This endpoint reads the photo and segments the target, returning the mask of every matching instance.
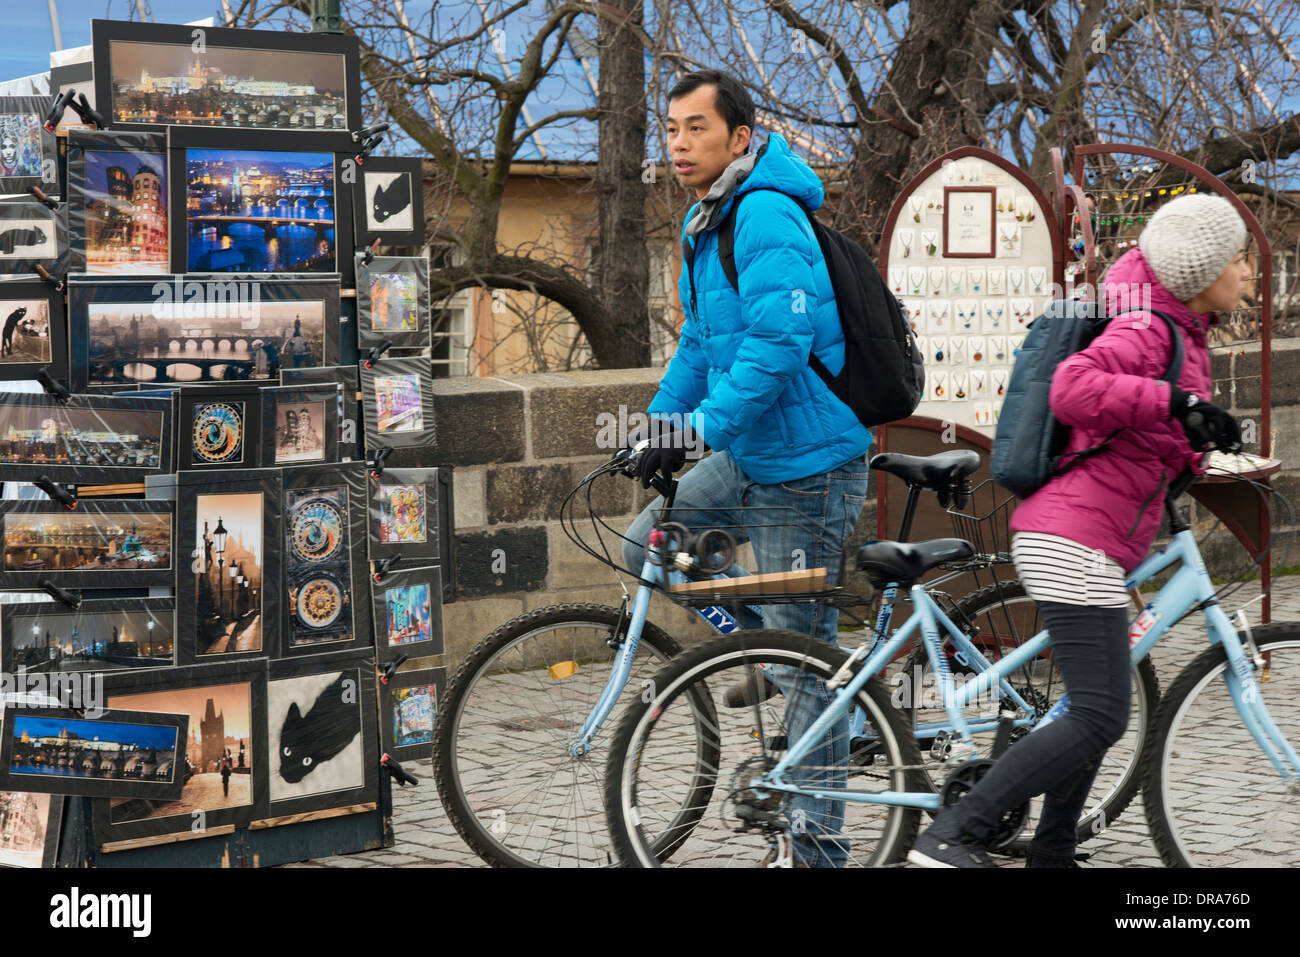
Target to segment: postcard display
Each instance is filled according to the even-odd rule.
[[[392,840],[390,778],[381,761],[426,761],[443,684],[442,602],[451,593],[450,470],[434,468],[428,256],[375,255],[424,245],[420,160],[359,155],[361,116],[358,46],[352,37],[208,28],[197,45],[191,27],[92,20],[93,62],[58,71],[57,87],[86,92],[108,128],[90,129],[69,111],[54,137],[43,130],[51,98],[0,98],[7,152],[0,156],[0,193],[39,186],[58,208],[25,196],[0,203],[0,481],[51,481],[65,499],[0,501],[0,591],[34,592],[33,600],[0,605],[0,669],[46,675],[103,677],[102,714],[11,706],[0,735],[0,866],[264,865],[375,847]],[[3,382],[38,378],[46,394],[5,392]]]
[[[992,153],[966,147],[929,166],[896,201],[881,244],[883,277],[906,311],[926,365],[926,391],[915,414],[968,427],[992,439],[1015,358],[1026,334],[1026,327],[1053,298],[1061,298],[1060,238],[1040,190],[1028,177]]]

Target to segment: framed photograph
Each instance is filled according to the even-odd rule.
[[[44,367],[54,379],[68,379],[68,337],[63,295],[44,282],[37,280],[12,280],[0,282],[0,380],[24,380],[34,378],[37,371]]]
[[[61,483],[82,484],[139,482],[145,476],[172,471],[172,424],[173,404],[171,398],[75,395],[64,403],[46,394],[0,393],[0,421],[5,424],[0,436],[0,479],[7,481],[33,481],[44,476]]]
[[[351,206],[338,202],[336,154],[327,150],[303,148],[290,134],[269,132],[250,137],[227,130],[173,127],[169,134],[171,194],[171,261],[175,271],[202,273],[344,273],[344,283],[352,276]]]
[[[102,672],[171,665],[175,663],[175,603],[173,598],[86,600],[75,610],[59,602],[35,602],[0,605],[0,670],[7,672]]]
[[[94,109],[96,104],[96,94],[93,76],[93,62],[88,59],[81,62],[52,67],[50,71],[50,82],[51,96],[55,97],[70,90],[77,94],[84,94],[89,105]],[[90,125],[82,121],[78,113],[71,109],[65,109],[64,115],[56,127],[56,132],[84,129],[91,129]]]
[[[943,256],[950,258],[989,258],[995,255],[994,225],[996,214],[996,187],[963,187],[945,186],[944,191],[943,236]]]
[[[165,136],[161,134],[76,131],[69,132],[67,163],[69,189],[67,206],[70,268],[71,273],[132,276],[169,273],[169,186]]]
[[[358,463],[284,473],[284,622],[281,658],[351,648],[370,648],[372,640],[364,542],[364,466]]]
[[[45,578],[65,587],[125,587],[174,584],[174,517],[171,502],[95,499],[81,499],[73,511],[56,501],[22,500],[0,500],[0,540],[3,544],[3,561],[0,565],[0,589],[38,588]]]
[[[0,867],[52,868],[56,865],[64,802],[62,795],[25,792],[0,792]]]
[[[364,266],[357,256],[357,306],[359,347],[365,349],[390,341],[395,348],[429,348],[431,343],[430,332],[429,266],[427,257],[377,257]]]
[[[444,650],[442,630],[442,579],[440,566],[407,569],[399,567],[386,573],[379,582],[372,581],[376,642],[381,666],[401,653],[413,658],[442,654]]]
[[[222,280],[201,277],[176,276],[166,280],[121,281],[74,278],[69,281],[71,376],[74,388],[94,392],[139,385],[228,386],[233,383],[277,383],[283,368],[304,369],[336,364],[339,346],[339,284],[337,278],[277,279],[240,277]]]
[[[260,465],[262,416],[260,403],[261,393],[255,385],[231,389],[211,389],[185,388],[180,390],[178,421],[178,470],[197,469],[203,470],[256,468]]]
[[[178,660],[183,664],[256,656],[273,656],[277,651],[280,614],[280,544],[281,474],[278,470],[255,470],[246,472],[204,473],[182,472],[177,477],[179,540],[185,543],[191,557],[188,574],[180,574],[177,588],[178,612]]]
[[[97,843],[107,852],[117,842],[178,833],[198,832],[222,825],[245,826],[265,806],[267,757],[260,716],[266,713],[267,660],[254,660],[134,672],[113,672],[104,677],[105,706],[112,709],[187,715],[189,724],[185,752],[178,761],[184,780],[179,800],[136,798],[101,799],[94,802],[94,829]]]
[[[372,561],[397,555],[407,559],[422,559],[425,564],[442,562],[442,532],[439,469],[392,469],[386,468],[378,480],[368,476],[369,508],[369,553]]]
[[[284,386],[305,386],[321,384],[335,384],[339,390],[339,437],[339,460],[345,462],[361,457],[358,445],[361,434],[358,367],[353,365],[316,368],[281,368],[281,381]]]
[[[275,816],[340,807],[377,800],[379,763],[373,654],[367,650],[318,655],[294,661],[272,662],[268,687],[266,717],[266,737],[270,758],[269,812]]]
[[[433,411],[424,404],[432,396],[432,380],[430,362],[428,358],[390,358],[384,357],[371,369],[360,368],[366,431],[366,447],[371,450],[378,446],[431,448],[437,444]]]
[[[51,96],[0,96],[0,194],[24,194],[35,186],[52,195],[59,192],[57,149],[54,135],[45,130],[44,123],[53,102]]]
[[[292,467],[339,461],[339,433],[340,388],[337,384],[270,387],[261,390],[262,414],[262,462],[264,466]]]
[[[218,127],[239,132],[245,141],[255,141],[264,130],[293,136],[309,149],[346,150],[353,147],[349,131],[361,128],[359,47],[356,38],[338,35],[91,20],[97,94],[101,112],[112,129],[137,129]]]
[[[422,246],[425,242],[422,161],[418,158],[370,156],[359,166],[357,180],[352,186],[357,248],[364,248],[379,239],[383,245],[400,246]]]
[[[180,799],[184,780],[184,758],[189,720],[188,715],[101,709],[95,717],[72,710],[8,706],[3,713],[3,732],[0,736],[0,788],[106,798]]]
[[[30,197],[0,200],[0,275],[33,274],[37,266],[41,266],[54,275],[64,275],[67,271],[68,256],[63,217]]]
[[[381,707],[380,711],[383,750],[401,763],[411,759],[424,760],[432,758],[432,731],[446,683],[446,668],[412,669],[399,671],[385,684],[380,682]]]

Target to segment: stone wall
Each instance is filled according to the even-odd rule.
[[[642,412],[655,394],[661,368],[434,380],[434,399],[440,463],[454,468],[457,594],[444,610],[447,662],[452,669],[479,640],[507,620],[526,611],[557,602],[594,602],[617,605],[622,594],[612,571],[567,540],[558,520],[565,496],[614,450],[596,446],[601,417]],[[1300,434],[1300,339],[1274,345],[1272,371],[1274,453],[1285,465],[1275,484],[1300,507],[1300,447],[1293,439]],[[1258,419],[1260,399],[1259,350],[1256,346],[1234,355],[1215,355],[1216,402],[1229,402],[1240,417]],[[620,533],[652,496],[627,477],[610,476],[595,483],[592,502],[597,513]],[[661,597],[656,597],[650,617],[684,642],[710,634],[701,621]],[[1233,573],[1248,559],[1234,540],[1221,534],[1204,547],[1215,573]],[[875,537],[874,481],[853,542]],[[615,557],[620,543],[611,532],[604,537]],[[1277,562],[1286,536],[1279,536]]]

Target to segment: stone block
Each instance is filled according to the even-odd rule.
[[[1292,339],[1285,342],[1274,342],[1271,354],[1271,403],[1274,408],[1300,404],[1300,350]],[[1236,357],[1234,369],[1236,409],[1256,409],[1261,407],[1262,383],[1262,371],[1261,350],[1254,349]]]
[[[566,464],[549,465],[498,465],[487,470],[485,498],[487,523],[491,525],[529,521],[550,521],[559,519],[561,504],[573,487],[569,480],[570,470]]]
[[[459,601],[445,605],[443,609],[443,628],[445,647],[444,660],[449,678],[473,647],[503,623],[523,613],[525,603],[520,595]]]
[[[644,412],[656,393],[663,369],[639,369],[528,376],[513,379],[529,389],[530,423],[533,456],[539,459],[600,453],[612,454],[627,435],[630,415]]]
[[[433,380],[433,405],[437,439],[437,464],[457,466],[522,460],[525,454],[525,430],[524,391],[518,387],[491,379],[476,377],[458,377]]]
[[[487,525],[485,493],[486,477],[484,468],[461,468],[453,470],[454,529],[478,528]]]
[[[537,526],[502,529],[480,533],[458,534],[456,541],[457,597],[497,596],[507,593],[528,591],[544,587],[547,579],[548,562],[546,529]]]

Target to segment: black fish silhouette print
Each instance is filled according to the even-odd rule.
[[[46,234],[39,229],[13,228],[0,233],[0,251],[7,255],[12,254],[18,246],[40,246],[46,242]]]
[[[280,732],[280,775],[286,782],[296,783],[342,752],[360,732],[360,712],[357,702],[347,703],[344,699],[345,674],[341,674],[320,693],[306,715],[302,715],[296,702],[290,704]]]
[[[401,174],[386,187],[381,185],[376,188],[372,203],[372,215],[375,222],[382,223],[406,209],[411,203],[410,179],[407,175]]]

